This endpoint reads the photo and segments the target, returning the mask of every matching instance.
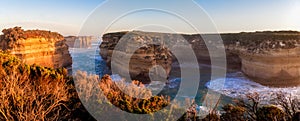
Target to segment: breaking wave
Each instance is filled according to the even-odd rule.
[[[236,72],[238,73],[232,73],[228,74],[226,78],[225,77],[225,82],[222,88],[217,88],[213,85],[217,83],[219,83],[224,80],[224,78],[219,78],[206,83],[206,87],[221,94],[231,97],[236,98],[246,98],[246,94],[249,94],[257,92],[262,100],[267,101],[271,101],[277,93],[281,93],[290,95],[293,97],[299,97],[300,93],[300,87],[292,87],[282,88],[268,87],[252,81],[246,77],[240,72]]]

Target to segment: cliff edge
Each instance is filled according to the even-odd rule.
[[[224,42],[227,42],[227,48],[232,51],[239,55],[239,57],[241,60],[241,71],[246,75],[252,79],[252,80],[264,85],[271,86],[279,87],[294,86],[300,85],[300,37],[300,33],[293,31],[277,31],[273,32],[257,32],[247,33],[231,34],[223,35]]]
[[[150,70],[156,65],[158,65],[163,68],[165,72],[155,73],[160,74],[164,73],[167,75],[156,75],[161,78],[156,81],[163,80],[167,80],[168,77],[171,70],[172,56],[170,52],[167,48],[159,44],[154,44],[160,41],[159,40],[160,36],[153,36],[147,33],[139,32],[121,32],[117,33],[112,33],[103,35],[103,40],[100,46],[100,54],[104,60],[106,60],[108,67],[115,66],[117,73],[124,77],[128,75],[128,73],[126,70],[128,67],[128,63],[123,61],[129,58],[129,73],[131,79],[136,80],[140,80],[144,83],[150,83],[151,81],[149,74]],[[113,52],[119,56],[116,59],[112,60],[112,56]],[[119,42],[120,47],[116,48],[116,47]],[[133,49],[138,46],[140,46],[140,48]],[[114,61],[114,65],[111,65],[112,61]],[[156,37],[158,39],[152,39]]]
[[[300,33],[295,31],[262,31],[264,32],[259,32],[224,34],[220,34],[223,41],[226,55],[227,69],[231,69],[241,71],[246,75],[255,81],[268,86],[274,86],[279,87],[300,85],[300,37]],[[206,44],[213,44],[216,40],[208,40],[208,43],[205,43],[202,37],[205,36],[210,36],[214,34],[206,34],[202,35],[198,34],[192,35],[163,33],[145,32],[135,32],[127,39],[139,42],[146,42],[145,47],[139,48],[132,57],[131,61],[130,70],[131,78],[138,80],[144,80],[145,78],[149,78],[149,69],[155,64],[162,64],[168,76],[172,65],[176,67],[175,58],[168,50],[168,48],[164,48],[165,51],[152,51],[152,45],[147,44],[147,41],[167,40],[171,40],[171,42],[180,41],[179,36],[182,36],[190,44],[196,55],[199,63],[210,64],[210,55],[206,46]],[[128,50],[137,45],[132,43],[123,43],[124,50],[115,50],[115,47],[121,38],[130,32],[117,32],[115,33],[109,33],[104,35],[102,44],[100,46],[100,54],[107,63],[110,68],[111,64],[111,56],[113,51],[118,51],[126,55],[126,49]],[[121,70],[127,66],[122,65],[116,66]],[[121,63],[123,60],[119,58],[115,60]],[[154,57],[164,57],[161,55],[166,55],[166,59]],[[158,48],[162,47],[160,44]]]
[[[66,44],[71,48],[87,48],[91,47],[92,38],[94,37],[91,36],[67,36],[66,38],[65,36],[66,42]]]
[[[6,51],[16,56],[21,59],[21,60],[27,64],[35,64],[48,67],[58,68],[62,67],[69,68],[72,66],[72,59],[68,49],[68,46],[66,45],[64,37],[58,33],[54,32],[47,31],[41,30],[29,30],[25,31],[20,27],[16,27],[12,28],[2,30],[3,34],[4,35],[0,35],[0,48],[4,51]]]

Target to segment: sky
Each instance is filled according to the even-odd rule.
[[[293,30],[300,31],[300,0],[193,0],[117,0],[0,0],[0,30],[16,26],[20,26],[25,29],[39,29],[55,31],[60,33],[66,36],[71,35],[100,35],[104,32],[117,31],[138,30],[153,31],[189,33],[195,33],[199,32],[208,33],[215,33],[213,32],[226,33],[248,31],[279,30]],[[194,25],[203,27],[199,31],[195,31]],[[141,8],[152,8],[145,10],[136,10]],[[157,11],[158,8],[166,10],[167,11]],[[190,4],[197,4],[197,7],[192,5]],[[129,13],[135,10],[137,11]]]

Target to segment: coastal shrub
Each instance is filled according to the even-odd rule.
[[[109,75],[104,75],[101,80],[99,85],[107,99],[114,105],[120,108],[124,111],[131,112],[129,113],[143,114],[147,114],[152,113],[158,111],[168,105],[169,105],[170,101],[169,99],[162,96],[154,96],[152,97],[151,91],[142,88],[138,88],[138,86],[133,84],[128,86],[129,85],[122,84],[124,85],[119,86],[114,82],[112,80]],[[122,89],[127,91],[126,92],[131,94],[125,94],[119,87],[124,88]],[[139,97],[140,98],[135,98],[129,95],[134,95]]]
[[[273,101],[272,99],[268,104],[262,104],[261,105],[262,101],[260,98],[258,93],[246,94],[247,99],[240,99],[236,100],[234,105],[232,104],[225,105],[223,108],[224,111],[221,115],[221,120],[233,120],[232,117],[239,117],[244,116],[242,120],[251,121],[297,121],[300,119],[299,116],[299,102],[300,102],[297,97],[294,97],[289,94],[282,92],[278,92],[277,94],[273,95],[271,95],[275,97]],[[228,110],[224,110],[225,109],[229,109],[232,111],[232,109],[236,109],[236,107],[244,109],[239,112],[244,112],[244,114],[240,113],[237,113],[238,111],[233,112],[235,113],[228,113]],[[223,118],[226,117],[226,119]]]
[[[215,112],[210,112],[206,117],[200,120],[201,121],[220,121],[221,120],[219,115],[214,111]]]
[[[284,112],[279,108],[275,106],[271,105],[267,105],[262,107],[258,110],[257,115],[257,121],[285,121],[284,116]]]
[[[299,121],[300,119],[300,112],[296,112],[293,116],[292,121]]]
[[[0,40],[1,42],[5,42],[7,44],[4,46],[2,46],[2,49],[7,50],[5,49],[10,49],[18,45],[15,43],[19,40],[23,39],[32,38],[44,38],[50,40],[48,41],[57,40],[63,40],[64,38],[63,36],[56,32],[47,31],[43,30],[28,30],[24,31],[21,27],[17,27],[17,26],[13,28],[3,29],[2,31],[3,35],[0,35]]]
[[[84,97],[92,103],[91,99],[95,97],[100,100],[94,100],[95,105],[91,106],[98,111],[93,113],[100,115],[103,120],[107,119],[108,121],[111,117],[115,117],[119,120],[125,120],[129,119],[136,120],[167,120],[178,119],[173,117],[169,110],[162,109],[163,113],[157,117],[150,117],[147,119],[139,118],[138,115],[135,117],[126,117],[121,114],[125,111],[132,113],[142,114],[147,113],[152,114],[151,111],[156,111],[163,106],[159,106],[156,108],[151,108],[149,102],[158,105],[165,104],[158,100],[163,99],[169,99],[165,97],[159,98],[159,95],[156,99],[150,100],[146,97],[152,97],[151,93],[139,93],[142,91],[137,91],[144,87],[137,82],[138,81],[133,81],[132,84],[127,84],[122,81],[114,81],[107,75],[103,76],[101,79],[97,76],[93,75],[88,75],[84,72],[78,72],[74,78],[78,78],[79,86],[83,86],[80,88],[87,88],[89,93],[84,93],[79,91],[79,95]],[[221,109],[219,115],[216,110],[211,111],[204,119],[200,119],[197,114],[199,113],[196,109],[197,106],[192,106],[178,121],[270,121],[274,120],[281,121],[281,120],[288,121],[296,121],[299,117],[299,113],[297,112],[299,100],[290,96],[290,97],[283,93],[278,93],[276,100],[270,102],[278,104],[272,106],[260,103],[264,102],[260,98],[259,93],[253,93],[251,94],[246,94],[246,99],[240,99],[234,100],[235,103],[222,106],[222,111]],[[136,99],[131,96],[132,94],[137,95],[143,96],[147,100]],[[181,108],[179,105],[173,108],[173,110],[186,110]],[[293,112],[294,109],[296,111],[290,114],[292,118],[288,118],[288,114],[286,110]],[[125,95],[121,90],[127,90]],[[286,109],[281,107],[285,106]],[[93,92],[92,89],[96,89]],[[149,90],[144,90],[146,92]]]
[[[79,102],[75,100],[76,96],[74,89],[74,87],[71,82],[72,80],[66,75],[65,70],[60,70],[42,67],[35,65],[28,65],[24,64],[17,58],[11,55],[1,52],[0,53],[0,108],[0,120],[64,120],[72,118],[72,113],[77,107]],[[56,76],[50,76],[51,74]]]
[[[235,100],[235,104],[240,107],[243,107],[245,110],[246,115],[245,115],[247,118],[247,120],[254,121],[257,119],[257,115],[256,115],[258,110],[261,105],[260,106],[261,99],[260,101],[259,93],[258,93],[254,92],[256,93],[246,94],[246,99],[241,99]]]
[[[293,116],[294,118],[295,116],[300,109],[300,107],[299,102],[300,102],[298,98],[291,95],[292,94],[288,94],[281,92],[275,94],[276,98],[273,100],[275,103],[275,105],[279,105],[284,111],[285,112],[285,116],[286,120],[292,120]]]
[[[90,76],[85,73],[80,72],[83,78],[77,82],[83,82],[85,83],[79,85],[88,85],[90,84],[85,84],[91,82],[95,85],[99,84],[101,91],[93,92],[93,93],[98,95],[89,95],[87,99],[91,99],[91,97],[96,96],[101,100],[96,101],[95,105],[99,104],[98,105],[98,114],[102,114],[101,118],[105,119],[109,119],[116,114],[120,114],[124,111],[131,113],[144,114],[150,114],[161,109],[166,112],[159,117],[155,117],[147,119],[139,119],[137,115],[137,117],[132,117],[129,119],[142,120],[158,120],[162,117],[172,119],[176,119],[168,117],[172,116],[168,110],[165,110],[161,107],[168,105],[168,98],[164,97],[157,96],[154,98],[148,98],[153,96],[151,93],[144,93],[149,90],[140,91],[143,86],[139,87],[139,83],[135,81],[131,84],[127,84],[121,81],[112,81],[109,75],[105,75],[100,80],[98,76]],[[216,111],[211,111],[204,119],[200,119],[197,114],[199,113],[196,109],[197,106],[192,106],[178,121],[254,121],[275,120],[279,121],[283,120],[287,121],[291,121],[293,119],[287,119],[286,116],[287,114],[281,109],[277,106],[272,106],[260,104],[262,102],[259,97],[259,93],[253,93],[251,94],[246,94],[247,99],[243,99],[235,100],[235,104],[229,104],[222,107],[221,114],[217,114]],[[125,120],[129,118],[124,116],[124,115],[118,115],[119,120]],[[140,95],[146,99],[134,98],[129,95]],[[173,110],[184,110],[179,105]],[[125,95],[121,90],[127,90]],[[98,88],[90,85],[89,88]],[[86,80],[86,82],[82,81],[82,80]],[[296,117],[296,114],[292,116]]]
[[[3,36],[1,39],[1,41],[6,41],[8,43],[8,47],[10,47],[10,48],[14,46],[15,42],[19,39],[24,39],[24,30],[20,28],[22,27],[13,27],[15,28],[4,29],[2,30]]]
[[[108,120],[114,117],[119,120],[133,119],[134,120],[173,120],[177,119],[176,114],[183,111],[188,112],[178,120],[183,121],[270,121],[295,121],[299,120],[299,99],[281,92],[275,95],[277,97],[271,102],[275,105],[262,105],[258,93],[246,94],[247,99],[240,99],[235,101],[235,104],[229,104],[222,107],[221,114],[217,114],[215,110],[211,111],[205,118],[201,119],[197,116],[198,113],[194,104],[188,111],[180,107],[180,105],[175,105],[170,109],[163,108],[170,104],[170,98],[163,96],[153,96],[150,90],[146,89],[145,86],[137,81],[133,81],[131,85],[122,81],[113,81],[109,75],[105,75],[101,79],[95,75],[89,75],[85,72],[77,72],[73,78],[68,76],[67,70],[62,68],[58,69],[49,68],[36,65],[27,65],[23,63],[17,58],[4,52],[0,52],[0,120],[94,120],[85,109],[81,102],[90,104],[88,108],[93,108],[94,112],[89,112],[95,115],[100,115],[102,120]],[[146,119],[138,116],[129,118],[118,114],[124,114],[124,111],[135,114],[150,114]],[[75,89],[73,81],[76,81],[78,96]],[[156,116],[152,114],[158,111],[163,112]],[[78,97],[85,97],[79,101]],[[137,96],[141,98],[134,98],[132,95]]]
[[[222,114],[221,119],[223,121],[243,121],[247,120],[246,109],[243,107],[239,106],[235,106],[231,104],[227,104],[229,105],[225,105],[225,106],[221,108],[223,109],[225,113]]]
[[[151,120],[156,121],[173,120],[177,120],[186,110],[181,107],[176,101],[168,108],[163,108],[170,104],[170,98],[163,96],[153,96],[150,90],[146,89],[142,84],[136,81],[132,81],[132,83],[128,83],[124,81],[113,81],[109,75],[104,75],[101,79],[96,75],[89,75],[85,72],[78,71],[75,75],[74,79],[77,89],[78,94],[85,107],[88,108],[91,114],[102,120],[109,120],[113,119],[118,120]],[[128,113],[133,114],[131,118],[127,113]],[[185,121],[186,118],[181,118]],[[143,115],[147,113],[147,116]],[[159,111],[159,113],[156,112]]]

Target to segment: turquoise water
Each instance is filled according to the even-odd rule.
[[[77,70],[84,71],[85,71],[90,74],[96,74],[100,76],[100,77],[104,75],[105,74],[109,73],[109,69],[108,69],[104,60],[103,60],[99,54],[99,43],[95,42],[93,42],[91,48],[70,48],[70,52],[72,57],[73,62],[72,69],[73,75]],[[153,82],[146,87],[150,88],[154,93],[152,94],[155,94],[159,93],[159,95],[167,95],[173,98],[176,96],[177,92],[180,87],[180,83],[181,79],[176,77],[173,77],[169,79],[170,83],[171,84],[166,85],[165,83],[157,82]],[[195,99],[198,105],[201,105],[201,103],[204,99],[207,92],[207,89],[206,85],[210,80],[210,67],[207,65],[203,65],[203,67],[201,67],[201,81],[199,80],[195,80],[199,82],[199,87]],[[229,103],[228,102],[232,99],[224,95],[222,95],[221,98],[221,104]],[[113,80],[118,80],[122,78],[117,75],[112,75]],[[188,97],[183,96],[179,98],[183,100],[187,98],[194,98],[192,97]]]
[[[70,48],[69,50],[71,54],[73,63],[72,66],[72,71],[74,75],[78,70],[88,72],[86,73],[92,74],[96,74],[102,76],[104,75],[106,70],[108,70],[108,69],[105,62],[101,57],[99,54],[99,43],[94,41],[91,48]]]
[[[252,81],[240,72],[228,72],[226,78],[218,78],[214,80],[211,80],[211,69],[209,65],[200,65],[200,80],[194,80],[199,82],[199,86],[195,100],[199,106],[201,105],[206,95],[208,89],[209,89],[217,93],[221,94],[219,107],[223,105],[228,103],[232,103],[232,98],[238,98],[240,99],[245,98],[245,94],[257,92],[261,95],[260,96],[261,100],[265,100],[265,104],[272,99],[274,98],[271,96],[278,92],[282,92],[286,93],[295,97],[299,97],[300,93],[300,87],[278,88],[274,88],[261,85]],[[74,74],[78,70],[85,71],[91,74],[96,74],[101,77],[105,74],[109,73],[109,69],[107,67],[105,62],[99,54],[99,43],[93,41],[92,48],[70,48],[71,55],[73,60],[72,71]],[[170,83],[167,85],[164,83],[156,81],[146,86],[154,92],[153,94],[167,95],[173,98],[175,97],[180,86],[181,79],[172,75],[172,71],[170,80],[169,78]],[[226,80],[222,88],[217,88],[211,85],[220,83],[221,80]],[[115,81],[122,79],[117,75],[112,75],[112,77]],[[185,101],[185,98],[194,98],[192,97],[188,97],[182,96],[181,99]]]

